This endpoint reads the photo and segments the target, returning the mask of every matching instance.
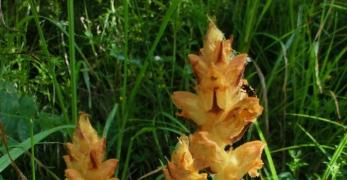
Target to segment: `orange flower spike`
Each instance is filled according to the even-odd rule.
[[[231,109],[234,104],[241,98],[240,88],[241,84],[247,56],[246,54],[241,54],[232,58],[231,53],[232,49],[231,47],[232,39],[225,40],[223,33],[217,28],[215,24],[211,22],[206,36],[204,42],[204,46],[200,51],[200,56],[192,54],[188,56],[194,72],[198,80],[198,84],[196,88],[197,94],[201,97],[204,110],[208,111],[214,108],[227,111]]]
[[[115,180],[118,178],[111,178],[114,174],[115,169],[118,164],[118,160],[114,159],[103,161],[105,150],[105,138],[100,139],[95,131],[91,125],[89,121],[88,115],[84,113],[80,113],[78,124],[73,137],[72,143],[67,143],[68,154],[63,157],[67,165],[67,169],[65,171],[65,175],[67,180],[92,180],[96,179],[101,180]]]
[[[233,39],[225,40],[223,33],[211,22],[202,48],[199,55],[192,54],[188,55],[191,64],[197,80],[197,84],[195,88],[196,94],[189,92],[180,91],[173,94],[172,99],[174,103],[181,111],[181,116],[194,121],[198,125],[197,130],[194,134],[190,135],[189,140],[185,140],[189,147],[184,153],[189,155],[195,172],[205,169],[210,173],[215,173],[215,179],[220,180],[226,179],[231,180],[241,179],[247,172],[252,177],[258,175],[257,170],[262,167],[261,154],[265,145],[260,141],[255,141],[244,144],[234,150],[232,147],[228,150],[224,150],[227,145],[232,145],[242,137],[251,123],[262,113],[263,108],[260,106],[258,98],[248,94],[247,90],[244,89],[248,82],[243,77],[246,64],[247,54],[242,54],[235,56],[231,55],[232,50],[231,45]],[[166,178],[173,176],[174,172],[181,175],[177,177],[188,177],[183,174],[192,174],[191,171],[176,171],[178,166],[170,162],[165,170]],[[172,176],[168,176],[169,172]]]
[[[191,154],[189,150],[189,140],[187,136],[183,136],[179,138],[179,142],[177,145],[176,149],[173,153],[171,158],[171,162],[168,163],[168,164],[163,171],[164,171],[164,175],[166,180],[205,180],[207,179],[207,175],[208,174],[204,173],[199,174],[199,171],[192,165],[194,165],[194,161]]]

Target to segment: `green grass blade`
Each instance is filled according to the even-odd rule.
[[[147,57],[146,55],[145,61],[140,71],[138,76],[137,76],[133,90],[131,92],[129,100],[130,104],[132,103],[138,91],[140,83],[144,77],[146,71],[149,65],[149,62],[152,57],[153,57],[155,49],[156,49],[160,40],[163,35],[165,30],[167,27],[169,20],[170,22],[171,17],[177,8],[181,1],[182,0],[173,0],[169,8],[164,16],[163,20],[160,27],[155,39],[149,51]]]
[[[311,144],[301,144],[285,147],[277,149],[271,151],[272,154],[276,153],[290,150],[295,149],[299,149],[305,147],[316,147],[317,145],[313,143],[309,143]],[[321,143],[321,147],[325,149],[332,150],[336,150],[336,148],[334,147],[328,146],[326,145],[322,145]],[[347,155],[347,152],[342,152],[342,154]]]
[[[124,164],[124,168],[121,176],[121,180],[126,180],[127,176],[128,168],[130,159],[132,152],[133,145],[137,137],[145,133],[154,131],[156,129],[152,127],[149,128],[147,127],[145,128],[143,128],[137,132],[133,137],[132,135],[128,148],[126,158]]]
[[[163,116],[164,116],[171,120],[171,121],[179,126],[181,131],[184,133],[190,133],[189,129],[180,121],[178,119],[171,115],[165,112],[162,112]]]
[[[322,180],[328,179],[328,178],[333,171],[334,174],[333,168],[335,167],[338,160],[347,144],[347,133],[345,133],[344,137],[343,137],[335,151],[331,159],[328,164],[326,169],[323,175]]]
[[[115,103],[113,107],[106,120],[106,122],[104,127],[103,134],[102,136],[107,139],[108,132],[111,126],[111,124],[113,121],[118,110],[118,103]]]
[[[125,114],[127,98],[126,99],[127,86],[128,68],[128,60],[129,62],[128,53],[128,47],[129,25],[129,4],[128,0],[123,0],[123,4],[124,10],[123,9],[124,23],[124,44],[124,54],[123,73],[123,81],[121,91],[121,97],[123,97],[122,106],[122,112],[123,116]]]
[[[77,74],[76,70],[77,70],[76,66],[75,53],[75,40],[74,21],[74,2],[73,0],[69,0],[67,1],[68,13],[69,35],[69,53],[70,65],[71,85],[71,96],[72,94],[71,101],[72,120],[76,125],[77,121],[77,113],[78,115],[77,108]]]
[[[9,151],[9,153],[13,160],[17,159],[18,157],[22,155],[31,147],[32,147],[31,138],[29,138],[17,145],[17,147],[13,148]],[[74,125],[62,125],[64,126],[60,126],[44,131],[39,133],[33,136],[33,144],[36,144],[41,141],[48,136],[60,130],[67,129],[71,129],[75,127]],[[3,170],[11,164],[11,161],[7,154],[5,155],[3,155],[0,159],[0,173],[4,171]]]
[[[153,132],[157,130],[160,130],[174,133],[182,137],[183,133],[172,128],[164,127],[144,127],[135,134],[131,139],[128,147],[127,154],[124,164],[124,168],[122,173],[121,180],[125,180],[127,175],[130,159],[133,149],[132,150],[135,141],[137,137],[141,135],[149,132]]]
[[[89,71],[87,63],[83,61],[79,61],[77,64],[78,69],[80,69],[81,66],[83,66],[81,70],[82,76],[87,89],[88,95],[88,108],[91,109],[92,107],[92,102],[91,87]]]
[[[308,118],[310,119],[319,121],[335,125],[344,129],[347,129],[347,126],[339,123],[335,121],[328,119],[316,116],[308,115],[304,114],[288,113],[287,114],[287,115],[301,117]]]
[[[275,165],[272,158],[270,149],[269,148],[267,144],[264,149],[266,157],[268,161],[268,166],[269,166],[272,177],[270,177],[274,180],[279,180],[276,170]],[[256,122],[254,123],[257,130],[259,136],[261,140],[262,141],[266,143],[266,140],[261,129],[260,128],[258,123]]]
[[[138,91],[140,84],[142,81],[148,68],[150,59],[153,57],[155,49],[156,49],[160,40],[163,35],[165,30],[172,15],[174,13],[178,6],[181,1],[182,0],[173,0],[171,4],[168,10],[167,10],[160,27],[155,39],[144,61],[144,63],[140,70],[139,74],[137,76],[133,87],[131,92],[130,93],[129,99],[127,102],[127,107],[132,107],[134,102],[135,97]],[[123,132],[126,126],[129,115],[132,108],[127,108],[127,111],[123,113],[121,128],[120,126],[120,131]],[[121,149],[123,138],[123,133],[121,133],[117,143],[117,158],[120,158],[121,153]]]
[[[329,158],[329,156],[327,152],[325,150],[315,138],[304,128],[299,124],[297,124],[300,129],[311,139],[314,144],[316,144],[316,145],[319,149],[325,156]]]
[[[42,27],[40,25],[39,19],[39,15],[36,9],[36,5],[35,0],[30,0],[31,11],[33,14],[36,27],[39,35],[40,45],[40,46],[44,53],[46,57],[46,58],[50,57],[50,53],[48,47],[43,31]],[[60,86],[58,83],[55,71],[51,64],[50,63],[48,70],[50,73],[52,77],[53,85],[57,93],[59,104],[59,105],[62,110],[64,117],[65,121],[68,122],[69,120],[69,116],[68,118],[66,107],[65,108],[63,97]]]
[[[35,2],[33,1],[35,0],[30,0],[31,11],[33,14],[36,27],[38,31],[40,42],[39,44],[46,55],[47,55],[51,54],[49,53],[48,46],[46,40],[44,36],[44,34],[39,22],[39,16],[37,11],[36,8],[37,7]]]
[[[31,144],[31,161],[32,175],[32,179],[34,180],[36,179],[35,170],[35,150],[34,135],[33,130],[34,132],[33,122],[31,118],[30,121],[30,138],[31,142],[30,140]]]

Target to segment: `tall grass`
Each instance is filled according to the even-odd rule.
[[[68,16],[68,29],[69,37],[68,35],[69,49],[69,62],[70,66],[71,86],[71,102],[72,120],[75,124],[77,123],[78,113],[77,107],[78,109],[77,102],[77,84],[78,70],[76,65],[75,48],[75,27],[74,23],[75,19],[74,12],[74,0],[68,0],[67,2]]]
[[[59,130],[53,127],[71,128],[68,124],[75,122],[78,111],[85,111],[91,114],[93,124],[107,139],[108,156],[120,158],[119,176],[123,179],[135,179],[155,170],[167,162],[180,134],[186,134],[196,127],[174,115],[176,111],[170,100],[171,93],[176,90],[193,90],[195,83],[187,59],[188,52],[199,52],[209,19],[214,19],[226,36],[233,35],[235,53],[244,52],[248,53],[252,61],[248,64],[246,77],[255,89],[265,110],[256,127],[250,129],[246,138],[266,140],[267,148],[264,157],[265,167],[261,173],[262,178],[277,179],[341,179],[347,175],[346,136],[347,80],[346,75],[347,27],[345,23],[347,16],[347,3],[342,0],[272,1],[226,1],[201,0],[145,1],[124,0],[64,1],[55,0],[49,1],[27,0],[16,1],[2,0],[1,4],[4,22],[0,22],[0,123],[4,124],[10,150],[16,157],[15,163],[26,176],[40,179],[63,178],[64,164],[61,157],[64,153],[63,143],[69,134],[60,130],[44,140],[39,131],[54,133]],[[5,148],[1,146],[0,151],[1,159],[0,179],[15,179],[17,172],[12,167]],[[152,173],[147,179],[163,178],[161,173]],[[32,146],[32,153],[28,156],[19,146],[27,150]],[[33,133],[29,134],[30,126],[29,119],[33,120]],[[29,112],[30,107],[40,107]],[[5,88],[5,84],[11,84],[11,88]],[[34,102],[27,101],[29,96]],[[27,165],[30,160],[34,165]]]

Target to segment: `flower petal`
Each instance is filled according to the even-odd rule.
[[[228,114],[225,119],[221,121],[217,121],[212,125],[206,125],[202,127],[202,130],[208,131],[210,133],[210,137],[217,143],[219,147],[224,147],[228,144],[232,143],[233,138],[237,136],[243,131],[245,127],[248,123],[243,120],[242,118],[238,117],[234,111],[233,111]]]
[[[200,56],[193,54],[189,54],[188,56],[188,60],[189,59],[192,66],[193,71],[195,74],[195,75],[197,78],[198,83],[199,83],[207,70],[207,66],[208,66],[200,57]]]
[[[198,96],[190,92],[178,91],[179,92],[174,92],[173,96],[172,94],[172,99],[174,103],[178,108],[182,110],[179,114],[179,115],[192,120],[198,125],[201,125],[205,123],[207,119],[207,112],[203,110],[202,105],[200,101]]]
[[[190,138],[190,145],[189,149],[194,159],[194,165],[196,169],[203,169],[209,167],[210,167],[213,172],[217,172],[221,169],[221,165],[225,164],[224,163],[225,157],[227,155],[225,151],[218,146],[217,143],[207,137],[209,136],[208,132],[198,131],[197,132],[191,135]]]
[[[171,160],[163,171],[164,171],[165,179],[168,180],[205,180],[207,179],[207,175],[208,174],[204,173],[199,174],[199,172],[193,165],[194,162],[191,154],[189,151],[189,140],[187,136],[183,136],[179,138],[179,141],[175,150],[172,155]]]
[[[241,54],[232,58],[232,59],[228,65],[227,69],[225,73],[226,78],[227,78],[232,86],[237,87],[235,86],[240,86],[240,82],[243,76],[244,71],[246,63],[247,54]]]
[[[257,170],[261,168],[263,164],[262,160],[261,159],[261,154],[265,144],[260,141],[254,141],[243,144],[234,150],[230,151],[228,155],[228,159],[227,163],[222,171],[217,173],[215,177],[216,180],[222,180],[229,179],[233,180],[240,179],[248,172],[252,177],[258,175]]]
[[[209,26],[208,31],[205,37],[204,44],[203,48],[200,51],[203,57],[205,62],[209,62],[214,63],[219,60],[220,55],[222,47],[221,48],[221,43],[224,39],[224,35],[216,26],[213,22],[210,22]]]
[[[260,107],[259,100],[259,99],[255,97],[247,97],[234,106],[239,109],[238,114],[239,112],[238,116],[240,116],[245,121],[250,122],[254,122],[256,117],[257,117],[261,114],[263,109],[261,105]]]

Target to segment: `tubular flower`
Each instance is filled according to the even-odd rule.
[[[80,113],[78,124],[73,136],[72,143],[67,143],[68,154],[63,157],[67,166],[65,173],[66,179],[71,180],[96,180],[94,179],[103,180],[117,180],[117,178],[111,178],[114,174],[115,169],[118,164],[118,160],[114,159],[103,161],[105,152],[106,143],[104,138],[99,138],[96,132],[91,125],[89,121],[88,115],[84,113]]]
[[[248,174],[252,177],[258,176],[257,168],[258,169],[260,169],[263,165],[263,163],[260,158],[264,145],[261,141],[253,141],[244,144],[234,150],[228,152],[225,157],[227,160],[224,165],[224,169],[221,170],[216,174],[215,179],[218,180],[236,180],[241,179],[248,171]]]
[[[196,132],[190,136],[190,145],[189,149],[195,161],[194,162],[195,167],[198,169],[210,168],[212,172],[215,172],[219,170],[217,169],[221,169],[220,165],[222,165],[225,163],[225,159],[222,154],[225,154],[225,151],[218,146],[217,143],[210,139],[209,138],[209,133],[201,131]]]
[[[180,137],[180,138],[176,148],[172,155],[171,160],[167,166],[164,170],[164,174],[166,179],[169,180],[204,180],[208,177],[206,173],[199,174],[197,169],[193,166],[194,162],[188,148],[189,148],[189,141],[188,137],[184,136]]]
[[[205,38],[203,47],[200,51],[200,55],[192,54],[188,55],[192,68],[197,80],[195,88],[195,93],[182,91],[174,92],[172,96],[173,103],[182,111],[178,115],[190,120],[194,122],[198,127],[196,132],[189,136],[186,143],[185,154],[189,154],[195,171],[189,171],[190,167],[181,167],[186,170],[185,176],[182,176],[178,173],[174,179],[180,179],[187,176],[188,172],[196,173],[202,170],[215,174],[216,179],[241,179],[247,172],[252,177],[258,175],[257,170],[262,167],[261,154],[265,144],[260,141],[251,141],[236,148],[232,145],[241,138],[251,123],[253,123],[262,112],[263,108],[259,105],[259,100],[250,89],[247,82],[243,77],[247,58],[247,54],[241,54],[234,56],[231,49],[232,39],[226,39],[221,31],[211,22]],[[167,172],[173,164],[173,159],[166,168],[165,175],[166,179],[170,179]]]

